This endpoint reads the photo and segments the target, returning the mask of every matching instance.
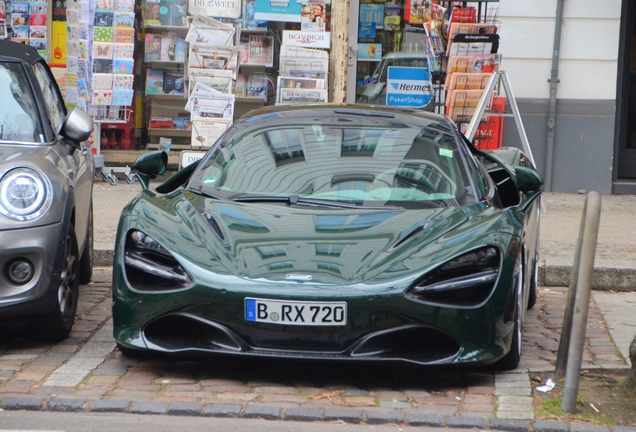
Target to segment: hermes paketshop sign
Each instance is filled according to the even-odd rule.
[[[292,46],[308,48],[319,48],[330,49],[330,32],[313,32],[291,31],[284,30],[283,33],[283,37],[282,44],[288,46]]]
[[[208,16],[227,18],[239,18],[241,15],[241,0],[188,0],[188,13],[193,15],[196,14]]]

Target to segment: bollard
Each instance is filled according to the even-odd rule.
[[[572,321],[565,375],[565,382],[563,394],[562,411],[570,413],[575,412],[579,383],[585,337],[588,315],[595,255],[599,228],[601,205],[601,196],[596,192],[590,192],[587,196],[584,209],[584,215],[580,235],[580,249],[576,254],[579,261],[573,264],[577,269],[574,304],[572,312]]]
[[[574,258],[569,288],[565,308],[562,327],[557,356],[554,377],[554,381],[558,381],[565,376],[572,328],[572,321],[573,311],[577,289],[577,280],[579,272],[579,268],[585,222],[587,213],[587,196],[583,210]]]

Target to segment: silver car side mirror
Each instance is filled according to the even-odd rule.
[[[93,125],[93,121],[91,117],[79,108],[73,107],[68,113],[64,121],[60,131],[60,135],[73,141],[79,143],[87,140],[92,132]]]

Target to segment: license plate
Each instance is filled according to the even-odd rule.
[[[347,315],[347,302],[316,302],[294,301],[286,301],[251,298],[245,298],[245,317],[247,321],[257,322],[261,322],[284,325],[325,326],[342,326],[346,325]]]

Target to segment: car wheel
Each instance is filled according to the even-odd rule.
[[[538,296],[538,287],[539,257],[538,252],[536,252],[532,264],[532,274],[530,279],[529,294],[527,308],[528,310],[532,308],[536,303]]]
[[[87,230],[85,247],[79,262],[79,284],[87,284],[91,279],[93,271],[93,255],[94,247],[93,224],[93,206],[91,202],[89,212],[88,225]]]
[[[517,368],[521,359],[522,339],[522,323],[524,314],[523,311],[523,269],[521,268],[515,281],[516,299],[513,334],[510,349],[508,353],[496,363],[496,370],[512,370]]]
[[[537,209],[537,227],[536,238],[535,253],[532,265],[532,273],[530,281],[529,292],[529,296],[527,308],[528,310],[532,308],[536,303],[538,296],[538,284],[539,262],[540,240],[540,215],[541,217],[540,203]]]
[[[73,325],[78,303],[79,288],[78,251],[77,241],[73,226],[69,225],[64,244],[64,255],[59,284],[56,291],[55,301],[56,305],[54,310],[48,313],[36,317],[34,321],[36,336],[47,340],[58,341],[67,337]]]

